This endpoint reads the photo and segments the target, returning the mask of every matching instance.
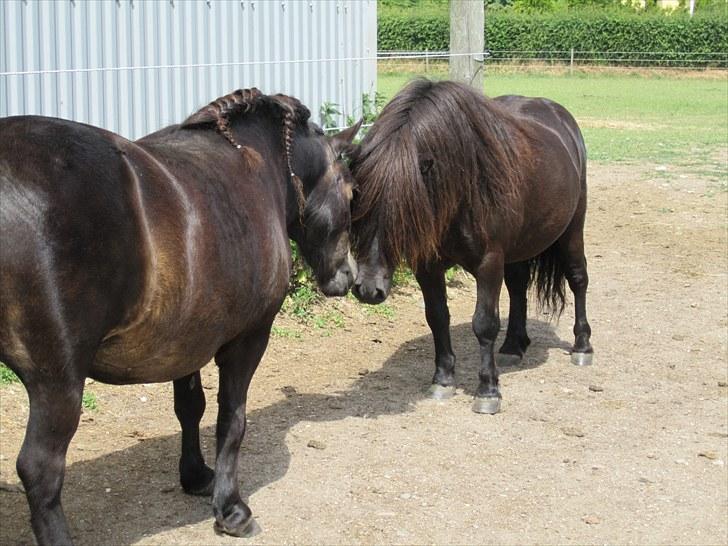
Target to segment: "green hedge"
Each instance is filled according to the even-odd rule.
[[[652,12],[642,13],[590,10],[574,10],[552,13],[519,13],[509,10],[493,10],[486,13],[486,47],[492,51],[513,50],[539,52],[538,58],[548,59],[557,56],[547,52],[576,50],[586,52],[614,52],[609,56],[614,59],[629,59],[631,54],[621,52],[644,52],[653,54],[646,56],[656,61],[667,59],[687,59],[696,54],[723,54],[715,60],[722,60],[722,66],[726,66],[726,54],[728,50],[728,16],[697,16],[691,19],[681,14],[666,15]],[[446,15],[400,15],[383,12],[379,17],[378,46],[379,50],[447,50],[449,46],[449,21]]]
[[[450,23],[447,16],[429,15],[394,15],[380,14],[377,21],[378,25],[377,32],[377,49],[387,51],[446,51],[450,46]]]
[[[404,15],[384,14],[380,13],[378,17],[378,49],[388,51],[394,50],[403,51],[443,51],[449,49],[449,20],[447,15]]]

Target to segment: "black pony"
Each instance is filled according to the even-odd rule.
[[[433,333],[436,355],[436,369],[430,394],[438,399],[453,396],[455,357],[451,347],[444,271],[457,263],[477,278],[477,303],[472,325],[481,347],[480,380],[473,407],[477,413],[497,413],[501,399],[493,347],[499,329],[498,300],[504,276],[511,301],[506,339],[499,352],[510,365],[519,362],[530,342],[526,330],[526,299],[529,283],[535,282],[540,302],[558,313],[564,308],[564,277],[575,295],[576,318],[571,362],[582,365],[591,363],[590,328],[586,318],[585,299],[588,281],[583,242],[583,231],[586,208],[586,153],[583,139],[574,118],[561,106],[547,99],[510,96],[488,99],[470,87],[459,83],[415,80],[391,100],[360,145],[352,151],[351,171],[359,186],[355,200],[353,230],[360,269],[352,291],[362,301],[376,304],[388,297],[393,269],[403,260],[412,267],[424,295],[427,321]]]
[[[291,265],[290,237],[297,241],[326,295],[345,295],[353,281],[348,239],[352,179],[339,157],[341,147],[351,142],[358,126],[329,139],[309,120],[309,111],[296,99],[281,95],[267,96],[252,88],[221,97],[183,122],[133,142],[101,129],[69,121],[39,117],[13,117],[0,120],[0,359],[16,372],[29,392],[30,412],[25,439],[16,466],[26,491],[34,534],[41,545],[72,543],[61,505],[66,450],[78,424],[85,378],[116,384],[174,381],[174,409],[183,429],[179,479],[186,493],[212,496],[216,531],[245,537],[257,530],[249,508],[239,497],[237,473],[239,448],[245,431],[245,408],[248,386],[267,345],[272,323],[286,295]],[[206,406],[199,371],[213,356],[219,368],[216,471],[205,465],[199,443],[199,423]]]

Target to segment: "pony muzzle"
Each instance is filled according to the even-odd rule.
[[[390,281],[382,275],[377,275],[373,276],[360,272],[356,279],[352,288],[352,292],[358,300],[366,304],[375,305],[384,302],[388,297],[391,285]]]
[[[337,270],[332,278],[327,282],[321,283],[320,288],[326,297],[336,297],[345,296],[353,285],[357,272],[357,265],[350,252],[349,252],[345,261]]]

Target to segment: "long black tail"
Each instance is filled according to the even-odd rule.
[[[539,255],[529,259],[529,287],[535,286],[535,290],[539,307],[558,318],[563,311],[565,304],[565,273],[558,247],[556,243]]]

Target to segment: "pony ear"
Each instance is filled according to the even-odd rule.
[[[348,150],[362,125],[364,120],[362,117],[357,123],[349,128],[344,130],[329,138],[329,141],[336,155],[343,151]]]

